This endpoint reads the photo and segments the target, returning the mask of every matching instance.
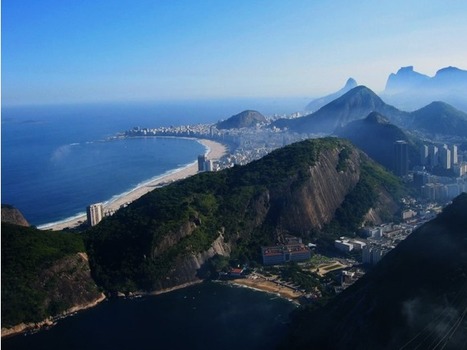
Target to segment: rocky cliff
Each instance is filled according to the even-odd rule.
[[[346,141],[331,138],[305,141],[275,151],[262,159],[242,167],[236,167],[216,173],[204,173],[151,192],[90,230],[87,234],[87,246],[94,275],[100,285],[107,290],[128,292],[140,290],[149,291],[167,288],[199,279],[207,261],[217,254],[227,256],[240,261],[260,260],[260,245],[275,244],[278,236],[288,233],[314,239],[316,234],[332,223],[341,233],[353,230],[363,223],[365,215],[371,210],[375,212],[394,212],[395,204],[394,197],[397,180],[385,172],[364,154]],[[384,194],[387,199],[378,201]]]
[[[7,222],[13,224],[28,227],[26,226],[30,226],[28,222],[19,210],[10,205],[5,204],[1,204],[1,221],[3,222]]]
[[[46,325],[52,324],[55,318],[92,306],[104,298],[99,289],[92,279],[87,255],[81,237],[77,235],[60,232],[46,232],[2,222],[2,335],[8,335]]]

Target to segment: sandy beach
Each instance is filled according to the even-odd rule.
[[[109,202],[104,202],[104,212],[113,212],[119,209],[123,205],[130,203],[156,188],[156,187],[165,185],[175,181],[183,179],[196,174],[198,170],[197,161],[188,166],[165,176],[160,177],[141,186]],[[207,159],[212,160],[217,160],[227,153],[227,149],[225,145],[210,140],[202,139],[197,139],[195,140],[207,147],[208,151],[206,153]],[[86,221],[86,216],[82,215],[63,222],[40,226],[39,228],[45,230],[62,230],[66,228],[72,228],[77,226]]]
[[[299,304],[299,298],[305,294],[299,292],[287,287],[262,278],[255,278],[257,279],[249,278],[241,278],[230,281],[231,283],[261,291],[270,293],[278,295],[283,298],[290,300],[295,303]]]

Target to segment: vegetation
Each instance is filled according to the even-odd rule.
[[[40,231],[34,228],[25,227],[2,222],[2,251],[1,258],[2,264],[1,275],[2,281],[1,290],[2,312],[2,326],[14,325],[23,322],[36,322],[64,310],[65,306],[56,301],[55,303],[45,303],[48,291],[54,287],[50,284],[41,285],[39,278],[41,272],[58,260],[68,255],[86,251],[80,235],[60,232]]]
[[[338,149],[340,153],[338,166],[344,169],[349,158],[352,147],[348,142],[334,138],[327,138],[300,142],[277,150],[262,159],[241,167],[237,166],[217,173],[203,173],[154,191],[144,196],[113,216],[105,219],[86,233],[86,243],[94,276],[97,282],[107,290],[114,291],[153,290],[161,280],[166,279],[179,261],[187,256],[207,250],[222,232],[225,241],[233,245],[231,259],[239,262],[260,261],[260,246],[275,243],[277,223],[280,217],[283,197],[295,188],[299,188],[309,177],[309,167],[315,164],[324,149]],[[373,203],[377,191],[372,182],[385,176],[383,171],[368,166],[361,181],[344,202],[343,206],[336,214],[336,225],[339,229],[352,230],[359,225],[362,217]],[[392,185],[389,181],[386,185],[390,190]]]
[[[329,234],[325,236],[321,235],[321,242],[325,245],[338,236],[344,234],[352,236],[362,225],[364,216],[375,204],[378,198],[378,192],[384,190],[395,199],[399,199],[407,192],[399,178],[387,172],[380,166],[375,163],[368,160],[364,160],[361,165],[361,172],[360,179],[355,187],[345,198],[343,203],[336,211],[333,220],[322,231]]]

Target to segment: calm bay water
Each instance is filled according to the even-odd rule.
[[[238,287],[233,287],[217,283],[205,283],[161,295],[129,300],[109,300],[95,307],[59,321],[57,325],[48,330],[25,336],[21,335],[2,340],[2,349],[58,349],[86,349],[90,350],[121,349],[226,349],[263,349],[274,348],[285,334],[289,315],[295,307],[292,303],[269,294]]]

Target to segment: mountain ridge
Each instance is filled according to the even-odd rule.
[[[336,92],[330,94],[313,100],[306,105],[305,110],[306,111],[314,112],[330,102],[343,95],[350,90],[358,85],[354,78],[349,78],[346,82],[343,88],[342,88]]]

